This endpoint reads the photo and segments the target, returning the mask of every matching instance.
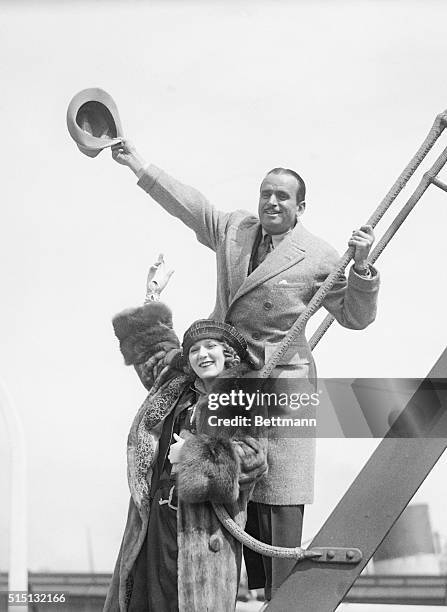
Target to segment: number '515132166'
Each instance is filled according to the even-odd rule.
[[[56,603],[61,604],[68,603],[67,594],[58,592],[34,592],[32,593],[24,591],[8,591],[7,594],[8,604],[13,605],[18,605],[28,603]]]

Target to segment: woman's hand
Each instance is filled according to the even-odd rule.
[[[170,445],[170,450],[168,456],[169,461],[174,465],[172,471],[174,474],[176,470],[176,466],[181,460],[181,454],[182,448],[185,442],[186,441],[175,433],[173,435],[176,442]]]
[[[166,270],[163,253],[160,253],[155,263],[150,266],[147,277],[146,284],[146,294],[151,295],[155,293],[160,294],[165,288],[175,270]]]
[[[267,454],[267,443],[265,439],[258,439],[248,436],[244,436],[243,438],[233,441],[233,447],[239,457],[240,467],[239,484],[242,489],[247,488],[262,477],[268,471]]]

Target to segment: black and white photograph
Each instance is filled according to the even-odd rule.
[[[447,608],[447,329],[446,323],[447,133],[447,5],[439,0],[76,0],[0,0],[1,223],[0,233],[0,612],[421,612]]]

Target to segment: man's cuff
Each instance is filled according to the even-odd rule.
[[[150,192],[154,184],[162,173],[162,169],[152,164],[151,164],[139,171],[138,175],[139,181],[138,179],[137,185],[147,192]]]
[[[353,268],[355,273],[360,276],[368,279],[372,277],[372,275],[370,267],[368,263],[365,263],[363,267],[359,270],[356,266],[356,264],[354,264]]]
[[[380,278],[378,270],[370,264],[368,264],[370,273],[368,276],[359,274],[355,271],[354,266],[351,267],[349,272],[348,283],[358,289],[365,291],[375,291],[378,287],[380,283]]]

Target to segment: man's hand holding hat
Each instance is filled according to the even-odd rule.
[[[137,176],[139,178],[147,165],[145,161],[138,153],[134,145],[128,139],[123,139],[121,142],[111,147],[112,153],[112,158],[118,163],[129,167]]]

